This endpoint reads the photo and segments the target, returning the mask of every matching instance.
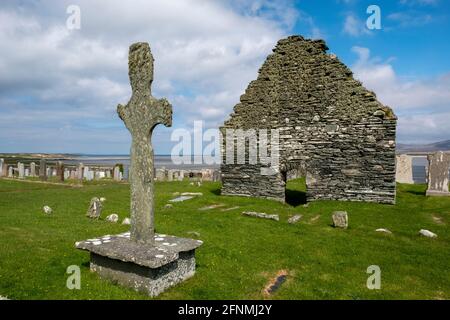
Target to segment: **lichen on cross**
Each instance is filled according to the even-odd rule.
[[[142,243],[153,244],[154,238],[154,177],[153,148],[151,143],[152,131],[158,123],[170,127],[172,123],[172,105],[165,99],[155,99],[151,94],[151,85],[153,81],[153,57],[148,43],[134,43],[129,50],[129,76],[132,89],[132,97],[126,106],[118,104],[117,111],[119,116],[124,122],[132,137],[132,142],[130,158],[130,172],[129,176],[131,192],[131,240]]]

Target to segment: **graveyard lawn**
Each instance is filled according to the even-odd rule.
[[[226,196],[220,196],[220,183],[204,183],[199,187],[186,182],[156,182],[156,232],[200,239],[205,243],[196,251],[197,271],[194,277],[160,295],[157,299],[450,299],[450,274],[447,269],[450,258],[450,197],[425,197],[425,185],[398,185],[397,205],[327,201],[311,203],[304,207],[304,180],[295,180],[288,183],[287,191],[288,205],[268,200]],[[61,185],[23,182],[0,179],[0,295],[13,299],[148,299],[143,295],[100,279],[97,274],[89,272],[89,253],[74,249],[74,243],[79,240],[128,231],[129,226],[119,224],[129,213],[129,184],[100,181],[85,184],[83,188]],[[106,198],[101,220],[91,220],[85,216],[90,200],[93,196]],[[81,290],[70,290],[66,288],[67,268],[71,265],[81,266]],[[377,264],[381,269],[381,290],[370,290],[366,287],[367,267]],[[349,217],[349,229],[334,229],[331,224],[332,211],[347,210]],[[164,208],[176,192],[202,192],[204,196],[199,196],[187,201],[172,203],[173,208]],[[280,215],[280,221],[241,216],[241,211],[254,211]],[[288,276],[277,290],[269,295],[263,290],[281,274]],[[439,235],[434,239],[418,236],[419,229],[427,229]],[[105,221],[105,216],[116,212],[120,218],[117,224]],[[296,213],[304,216],[295,224],[288,224],[287,219]],[[46,215],[42,209],[45,204],[53,209],[52,215]],[[379,227],[389,229],[393,234],[375,232]]]

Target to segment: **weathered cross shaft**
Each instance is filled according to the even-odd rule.
[[[148,43],[134,43],[129,50],[129,76],[132,89],[132,97],[126,106],[118,104],[117,111],[119,116],[124,122],[132,137],[130,174],[129,178],[131,189],[131,239],[137,242],[151,244],[154,239],[154,175],[153,152],[151,140],[153,130],[157,124],[163,124],[170,127],[172,123],[172,107],[166,99],[155,99],[151,94],[151,85],[153,81],[153,58]]]

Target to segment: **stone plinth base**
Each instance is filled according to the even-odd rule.
[[[426,192],[426,196],[450,196],[450,192],[441,191],[435,190],[427,190]]]
[[[76,248],[90,252],[90,271],[97,272],[102,278],[147,294],[153,298],[167,289],[195,275],[195,249],[201,245],[202,241],[159,234],[155,236],[155,245],[139,244],[130,240],[128,233],[111,236],[105,236],[76,243]]]

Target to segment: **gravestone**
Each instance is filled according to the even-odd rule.
[[[118,181],[122,180],[120,178],[120,168],[119,166],[115,166],[114,168],[113,177],[115,181]]]
[[[152,133],[156,125],[161,123],[167,126],[171,126],[172,120],[172,107],[166,99],[156,100],[151,94],[151,86],[153,79],[153,60],[148,43],[137,43],[130,46],[129,57],[129,75],[132,88],[132,97],[127,105],[118,105],[117,109],[119,116],[124,122],[132,137],[132,142],[130,158],[131,163],[129,176],[131,193],[131,232],[113,236],[105,236],[100,239],[90,239],[76,244],[77,248],[89,251],[91,255],[91,270],[98,272],[101,277],[109,279],[116,283],[144,292],[151,296],[156,296],[168,288],[194,275],[195,271],[195,249],[201,245],[202,241],[158,234],[154,231],[154,179],[153,150],[151,142]]]
[[[13,167],[10,166],[8,169],[8,176],[9,178],[13,178]]]
[[[166,177],[166,169],[164,168],[159,168],[161,169],[156,169],[156,180],[159,181],[165,181]]]
[[[409,184],[413,184],[414,183],[413,179],[412,164],[412,157],[408,155],[404,154],[400,155],[396,155],[396,182],[401,183]]]
[[[64,166],[62,162],[63,161],[58,161],[56,165],[56,174],[58,181],[59,181],[63,182],[65,178],[64,173]]]
[[[174,170],[169,169],[167,172],[167,181],[173,181],[174,171]]]
[[[86,216],[93,219],[97,219],[100,217],[102,210],[103,206],[102,203],[99,198],[95,197],[91,199],[90,203]]]
[[[87,180],[89,179],[89,175],[90,175],[89,171],[90,171],[88,166],[84,166],[83,171],[83,178]]]
[[[6,163],[2,157],[0,160],[0,177],[5,176],[7,176],[7,169],[8,171]]]
[[[449,187],[448,188],[449,180],[450,154],[439,151],[438,152],[428,155],[428,160],[429,164],[428,171],[428,188],[426,192],[426,196],[450,196]]]
[[[123,178],[124,180],[128,180],[129,178],[129,167],[128,165],[124,165],[123,168]]]
[[[185,170],[180,170],[179,172],[178,179],[179,181],[183,181],[184,179],[185,174]]]
[[[108,170],[106,170],[106,178],[109,178],[107,179],[111,178],[111,172],[108,168]]]
[[[31,177],[35,177],[36,175],[36,166],[35,162],[31,162],[30,165],[30,175]]]
[[[25,175],[25,171],[24,164],[20,162],[18,162],[18,171],[19,179],[24,179]]]
[[[83,167],[84,169],[83,163],[79,163],[78,167],[77,168],[77,179],[81,181],[83,180]]]
[[[29,168],[25,168],[25,174],[24,172],[25,177],[29,177],[30,175],[30,173]]]

